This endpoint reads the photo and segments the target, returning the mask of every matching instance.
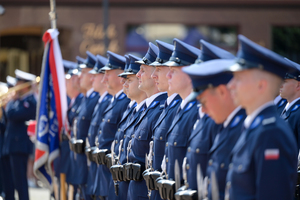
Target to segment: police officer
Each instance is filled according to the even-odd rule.
[[[82,140],[82,142],[86,141],[86,137],[88,136],[88,131],[92,118],[93,111],[95,106],[98,102],[99,96],[98,92],[94,91],[93,84],[94,74],[87,73],[93,68],[96,63],[96,57],[91,53],[87,51],[87,58],[84,64],[80,64],[79,67],[81,68],[80,81],[80,87],[85,91],[85,95],[80,105],[80,109],[77,118],[76,122],[73,123],[74,130],[74,134],[77,140]],[[89,195],[87,195],[86,190],[86,186],[88,173],[87,162],[87,158],[82,149],[77,152],[71,152],[71,157],[73,154],[74,160],[74,167],[72,171],[74,177],[75,176],[74,180],[74,184],[79,185],[82,196],[86,199],[90,199]]]
[[[136,107],[147,98],[146,93],[138,89],[138,79],[136,75],[140,68],[140,64],[134,62],[142,59],[133,55],[129,54],[126,60],[127,66],[123,73],[118,76],[122,77],[125,81],[122,88],[126,91],[127,97],[131,99],[128,109],[124,113],[120,122],[118,125],[118,130],[115,136],[115,154],[118,160],[120,161],[121,155],[124,151],[124,145],[123,147],[125,133],[124,131],[130,122],[134,113],[136,113]],[[109,199],[127,199],[127,194],[128,186],[129,182],[119,183],[115,184],[119,184],[119,188],[117,192],[119,196],[116,196],[114,186],[114,182],[111,180],[110,187]],[[120,167],[121,161],[114,165]],[[134,105],[130,105],[133,101]],[[113,173],[112,168],[111,171]],[[124,179],[121,180],[124,181]]]
[[[224,199],[225,188],[227,171],[230,163],[230,158],[228,155],[230,154],[240,135],[244,120],[246,116],[245,110],[240,107],[235,105],[230,93],[226,85],[232,78],[233,75],[218,69],[218,66],[228,66],[228,61],[231,65],[232,60],[220,59],[208,61],[202,63],[193,65],[182,70],[189,75],[193,82],[194,94],[201,104],[201,110],[212,118],[216,124],[222,124],[222,127],[220,128],[208,153],[209,160],[207,170],[207,176],[211,179],[211,173],[215,171],[219,192],[219,198]],[[212,198],[211,191],[211,184],[209,184],[208,193],[209,200]],[[202,150],[201,148],[197,148],[196,153]],[[195,165],[194,167],[191,171],[197,169]],[[192,150],[191,146],[188,151],[188,152]]]
[[[282,83],[282,79],[290,68],[290,64],[280,56],[273,52],[253,42],[239,34],[240,47],[236,62],[230,66],[229,70],[234,72],[234,76],[228,85],[235,102],[245,108],[247,116],[244,122],[244,130],[232,152],[232,159],[227,176],[227,187],[230,193],[230,199],[234,200],[253,199],[293,199],[293,195],[295,190],[297,162],[297,146],[295,139],[291,130],[288,126],[278,115],[273,100],[278,93],[278,89]]]
[[[112,97],[107,91],[107,89],[106,85],[102,83],[102,80],[104,76],[104,71],[99,70],[107,63],[107,59],[102,56],[98,55],[96,56],[97,60],[96,63],[93,69],[87,73],[89,73],[94,74],[94,78],[93,85],[94,90],[100,94],[100,97],[94,109],[90,126],[88,132],[87,142],[88,144],[87,149],[86,147],[86,153],[91,154],[92,154],[93,150],[98,145],[97,136],[100,123],[99,123],[102,119],[104,110],[106,109],[110,102]],[[87,194],[94,198],[94,191],[95,175],[97,171],[97,163],[92,159],[93,160],[88,160],[88,165],[87,190]],[[88,155],[88,159],[92,158]],[[88,149],[91,153],[87,152]]]
[[[300,105],[300,92],[298,88],[299,86],[300,76],[299,78],[300,72],[300,65],[292,61],[287,59],[295,69],[295,71],[290,73],[286,73],[286,75],[284,78],[284,82],[281,87],[280,90],[280,96],[285,99],[287,100],[287,104],[281,114],[281,117],[289,124],[293,131],[295,136],[296,141],[298,146],[298,150],[299,150],[300,144],[300,123],[299,119],[300,113],[298,109],[299,109]]]
[[[188,139],[193,129],[193,125],[197,119],[198,109],[197,100],[189,101],[188,102],[187,98],[190,93],[192,89],[192,84],[191,80],[188,75],[181,71],[183,67],[194,63],[198,56],[200,52],[200,50],[179,40],[175,38],[173,41],[174,46],[174,50],[168,62],[164,63],[163,66],[168,66],[170,70],[167,75],[169,86],[169,90],[175,93],[178,93],[182,99],[183,99],[179,108],[177,111],[173,121],[166,135],[166,139],[165,158],[162,165],[165,166],[162,170],[166,172],[168,176],[168,179],[174,181],[175,179],[174,166],[175,168],[175,161],[178,160],[179,166],[181,166],[186,153]],[[172,198],[176,191],[170,191],[171,196],[166,198]],[[181,182],[183,176],[181,176],[179,181]],[[165,197],[161,197],[164,199]]]
[[[140,69],[136,76],[138,77],[139,81],[139,89],[145,92],[148,98],[146,99],[145,110],[135,125],[134,129],[134,133],[132,136],[131,147],[128,160],[138,168],[133,173],[137,172],[137,176],[132,178],[129,185],[127,199],[147,198],[147,189],[145,181],[143,180],[142,173],[145,169],[145,156],[149,151],[149,144],[152,139],[153,132],[153,128],[158,118],[162,111],[163,106],[167,96],[166,92],[159,92],[154,81],[151,76],[155,68],[149,65],[154,62],[157,56],[158,52],[158,48],[154,44],[150,42],[148,50],[146,54],[141,61],[135,61],[140,64],[141,64]]]
[[[169,71],[169,67],[163,66],[161,65],[168,61],[173,51],[173,45],[157,40],[156,41],[157,45],[159,49],[159,52],[155,62],[151,63],[150,66],[156,67],[151,76],[154,80],[159,91],[162,92],[167,91],[168,97],[164,105],[164,109],[158,119],[153,129],[153,156],[149,151],[149,163],[152,164],[152,168],[157,171],[161,172],[161,163],[163,159],[166,139],[165,135],[171,124],[175,114],[179,107],[181,102],[181,98],[178,94],[173,92],[169,90],[168,79],[167,81],[166,76]],[[151,199],[161,199],[159,194],[157,190],[151,190]],[[150,180],[154,182],[156,180]],[[150,174],[150,178],[152,179]]]
[[[108,58],[108,62],[106,64],[101,70],[106,71],[103,79],[103,83],[107,85],[107,90],[113,97],[109,105],[103,113],[103,117],[100,124],[98,131],[98,140],[99,144],[98,148],[102,150],[110,151],[112,142],[114,140],[115,134],[117,130],[117,126],[120,121],[124,111],[125,111],[130,101],[127,97],[122,88],[121,78],[117,76],[124,71],[126,61],[124,57],[115,53],[108,51],[107,54]],[[112,178],[111,174],[107,166],[105,164],[107,163],[101,163],[98,167],[94,187],[94,192],[97,196],[101,196],[102,199],[107,199],[109,192],[109,184]]]
[[[12,171],[12,177],[8,178],[12,180],[13,184],[9,186],[8,191],[6,191],[6,199],[14,199],[14,189],[16,189],[18,193],[19,199],[29,199],[28,193],[27,174],[27,163],[29,154],[32,153],[32,143],[29,138],[27,134],[27,127],[25,122],[29,120],[35,119],[36,109],[36,100],[32,91],[30,87],[27,87],[18,91],[15,96],[13,96],[11,101],[6,105],[5,112],[7,119],[3,149],[3,155],[8,155],[9,162],[9,166]],[[35,81],[36,76],[32,74],[19,70],[15,70],[17,81],[16,86],[31,81]]]

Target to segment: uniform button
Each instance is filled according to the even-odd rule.
[[[232,168],[233,166],[233,164],[231,162],[229,165],[229,168]]]
[[[166,147],[168,147],[168,141],[166,144]]]
[[[105,121],[103,117],[102,122],[104,122]]]
[[[140,139],[141,139],[141,136],[137,137]]]
[[[124,148],[122,148],[122,152],[124,152]]]
[[[72,112],[75,112],[75,108],[72,108]]]
[[[116,145],[118,142],[118,140],[115,140]]]
[[[188,163],[186,166],[187,171],[188,170],[189,170],[190,167]]]
[[[132,138],[134,138],[134,135],[132,135]]]
[[[211,166],[213,162],[213,160],[211,158],[209,161],[209,165]]]
[[[83,116],[82,119],[83,120],[86,118]]]
[[[110,119],[108,119],[107,122],[110,122]]]
[[[223,163],[221,163],[220,167],[223,168],[224,168],[225,164]]]
[[[102,131],[100,129],[99,133],[100,135]]]
[[[174,142],[174,146],[178,145],[177,144],[177,142]]]
[[[188,152],[192,151],[191,150],[191,147],[188,147]]]
[[[238,168],[238,170],[241,170],[242,169],[242,165],[239,165]]]
[[[200,151],[198,147],[196,150],[196,153],[199,153]]]
[[[126,138],[126,135],[124,135],[124,138]]]
[[[120,132],[120,128],[119,127],[118,132]]]
[[[168,162],[168,158],[166,158],[166,162]]]
[[[162,137],[160,137],[160,140],[162,140]]]

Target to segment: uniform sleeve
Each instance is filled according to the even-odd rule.
[[[18,102],[14,102],[14,105],[11,105],[6,111],[6,115],[8,120],[17,121],[27,121],[35,118],[36,110],[36,101],[32,99],[22,101],[18,100]],[[16,106],[15,103],[18,103]]]
[[[256,180],[256,199],[260,200],[273,199],[271,200],[293,199],[295,187],[296,174],[297,162],[297,151],[295,141],[292,134],[284,133],[283,131],[276,129],[270,129],[263,132],[259,138],[258,138],[254,156],[255,156],[255,160],[254,164]]]

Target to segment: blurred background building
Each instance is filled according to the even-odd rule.
[[[147,49],[149,41],[153,42],[157,39],[171,43],[174,37],[181,39],[199,48],[199,40],[204,39],[235,54],[238,48],[237,35],[242,34],[261,45],[271,49],[278,53],[300,63],[300,0],[294,0],[109,0],[109,24],[107,32],[108,40],[108,49],[120,54],[130,53],[134,52],[138,54],[143,55]],[[48,14],[50,10],[49,0],[1,0],[0,3],[5,10],[0,11],[0,81],[5,81],[6,75],[13,75],[16,68],[36,74],[40,73],[43,51],[42,35],[50,27],[50,23]],[[64,59],[75,61],[76,56],[86,57],[86,49],[95,54],[105,55],[102,0],[56,0],[58,17],[57,24],[60,34],[59,38],[62,54]]]

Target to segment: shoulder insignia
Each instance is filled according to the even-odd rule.
[[[106,102],[104,101],[108,100],[108,97],[106,95],[102,101],[102,102]]]
[[[199,122],[199,119],[196,119],[198,120],[194,123],[193,130],[195,130]]]
[[[179,100],[174,100],[170,106],[170,108],[171,108],[177,104],[178,101],[179,103]]]
[[[184,111],[187,111],[191,109],[191,108],[195,103],[195,101],[191,102],[190,102]]]
[[[287,101],[284,99],[282,101],[281,99],[280,105],[279,103],[278,107],[284,106],[282,105]]]
[[[199,102],[197,105],[197,108],[200,108],[201,104]]]
[[[25,100],[23,104],[25,108],[29,108],[29,103],[26,101]]]
[[[275,122],[276,120],[276,118],[274,117],[269,117],[271,118],[264,119],[262,122],[263,125],[267,125]]]
[[[292,108],[291,112],[296,111],[300,106],[300,105],[296,105]]]
[[[158,101],[154,101],[154,103],[153,101],[149,107],[150,108],[152,108],[160,102]]]
[[[160,108],[164,108],[165,107],[163,103],[162,105],[161,103]]]
[[[250,127],[250,129],[254,129],[255,128],[260,124],[263,119],[263,117],[261,116],[257,116],[253,122],[252,123]]]
[[[83,96],[83,94],[81,93],[77,96],[80,98],[84,97]]]
[[[96,96],[96,92],[93,92],[90,96],[89,98],[92,98]]]
[[[126,96],[126,94],[122,93],[118,98],[118,100],[121,100],[125,98]]]
[[[230,126],[232,128],[238,125],[239,123],[240,121],[241,123],[242,115],[239,115],[235,117],[232,122]]]

